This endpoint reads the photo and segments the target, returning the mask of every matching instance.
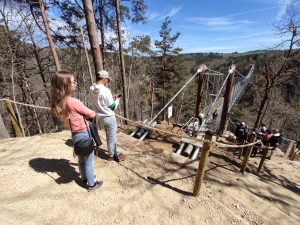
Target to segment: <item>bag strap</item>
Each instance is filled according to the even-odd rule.
[[[89,137],[92,138],[90,131],[88,128],[88,127],[85,117],[84,119],[84,115],[82,115],[83,117],[83,119],[86,125],[88,133],[89,133]],[[72,127],[70,118],[69,117],[69,121],[71,133],[72,133]]]
[[[71,138],[72,136],[72,128],[70,119],[69,117],[69,121],[71,133]],[[74,144],[72,140],[73,150],[73,158],[75,153],[74,152]]]

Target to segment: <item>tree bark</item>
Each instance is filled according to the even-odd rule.
[[[166,85],[167,87],[166,82],[166,65],[167,61],[166,56],[163,56],[162,62],[163,66],[163,107],[165,107],[166,101]],[[163,112],[163,121],[166,121],[166,108]]]
[[[105,46],[104,27],[103,21],[104,11],[103,0],[100,0],[99,6],[100,10],[99,9],[100,15],[100,22],[99,20],[100,24],[101,38],[101,49],[100,47],[101,51],[102,59],[103,69],[106,70],[106,66],[105,51]]]
[[[83,44],[85,53],[86,54],[86,58],[89,70],[90,79],[91,83],[92,86],[93,84],[93,79],[90,65],[88,52],[86,46],[83,32],[82,27],[80,24],[80,28],[82,39]]]
[[[154,105],[154,82],[152,81],[150,82],[151,88],[151,109],[150,113],[151,111],[150,116],[151,121],[153,117]]]
[[[39,132],[39,134],[42,134],[42,132],[39,120],[38,115],[35,108],[31,109],[33,110],[34,116],[35,117]],[[29,99],[32,105],[34,105],[35,104],[32,98],[32,94],[28,84],[26,80],[25,79],[24,83],[26,87],[28,93]]]
[[[47,18],[45,12],[44,4],[42,0],[38,0],[38,1],[40,8],[42,16],[42,17],[44,23],[46,35],[50,46],[55,63],[56,67],[56,70],[60,70],[60,66],[59,61],[56,50],[54,44],[54,43],[51,36],[49,27]]]
[[[92,1],[90,0],[83,0],[84,11],[86,20],[88,34],[91,47],[91,49],[94,65],[95,71],[95,75],[96,75],[98,71],[103,70],[102,58],[101,56],[100,47],[98,41],[96,26],[93,8]]]
[[[128,118],[128,110],[127,105],[128,101],[127,92],[126,82],[125,71],[125,67],[123,51],[122,38],[121,24],[120,13],[120,9],[119,0],[115,0],[116,12],[117,23],[118,31],[119,49],[120,60],[121,66],[122,79],[123,89],[123,93],[124,99],[123,97],[124,111],[124,117],[127,118]],[[126,126],[127,125],[127,121],[125,121]]]

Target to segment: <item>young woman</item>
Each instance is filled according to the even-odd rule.
[[[86,119],[95,117],[95,112],[87,107],[79,100],[70,96],[76,88],[77,83],[74,79],[74,77],[70,71],[61,70],[56,72],[53,76],[51,80],[51,112],[57,116],[57,117],[62,118],[65,124],[68,128],[72,130],[72,140],[74,144],[79,140],[85,137],[92,138]],[[94,150],[89,156],[83,157],[78,155],[78,163],[79,171],[84,183],[89,185],[88,191],[92,191],[100,187],[104,183],[101,181],[94,181]]]

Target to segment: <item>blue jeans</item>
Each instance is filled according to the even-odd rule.
[[[78,156],[78,165],[80,174],[83,180],[87,179],[89,185],[92,186],[94,185],[94,151],[92,151],[92,153],[88,156],[84,157],[82,156]],[[85,137],[90,137],[91,140],[92,138],[90,131],[86,131],[88,130],[81,132],[76,134],[72,133],[72,137],[73,143],[75,143],[81,139]]]
[[[109,153],[109,157],[118,156],[119,154],[116,142],[117,124],[116,118],[115,116],[112,116],[108,117],[104,117],[100,119],[101,125],[104,129],[106,134],[107,144],[108,151]]]

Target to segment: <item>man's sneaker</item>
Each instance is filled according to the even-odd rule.
[[[87,179],[83,179],[82,181],[83,185],[87,185]],[[96,177],[96,175],[94,175],[94,180]]]
[[[114,157],[108,157],[107,161],[108,160],[109,161],[113,161],[114,159]]]
[[[96,181],[93,186],[89,186],[88,188],[88,192],[89,192],[93,191],[102,186],[103,182],[104,181]]]
[[[271,158],[272,157],[268,156],[265,158],[271,160]]]
[[[115,160],[118,161],[124,161],[126,158],[126,156],[121,153],[116,157],[115,156]]]

